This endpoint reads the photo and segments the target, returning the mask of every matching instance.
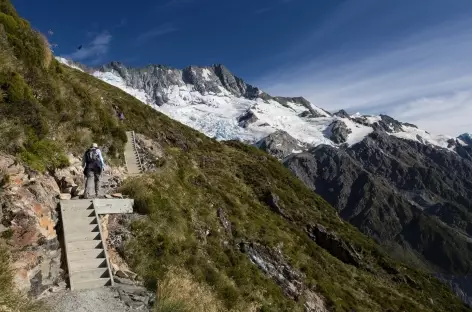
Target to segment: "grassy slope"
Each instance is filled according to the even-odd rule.
[[[333,208],[306,188],[276,160],[253,148],[237,143],[221,144],[156,112],[125,93],[84,73],[62,66],[53,59],[42,37],[16,14],[9,1],[0,0],[0,135],[6,139],[0,141],[0,149],[16,155],[35,170],[44,170],[65,165],[64,152],[80,152],[94,140],[103,146],[110,161],[120,162],[127,127],[145,135],[165,146],[167,162],[159,174],[146,176],[126,185],[123,190],[136,198],[139,208],[149,214],[149,218],[133,225],[134,238],[127,246],[128,259],[150,287],[156,287],[157,280],[165,276],[168,268],[190,272],[193,281],[188,285],[198,285],[225,309],[242,310],[257,307],[263,311],[302,311],[302,303],[288,299],[274,282],[263,275],[237,247],[238,243],[249,241],[279,248],[292,266],[304,273],[304,283],[323,295],[333,310],[344,311],[354,307],[358,311],[420,311],[460,311],[465,309],[451,293],[434,279],[394,263],[381,252],[374,243],[337,217]],[[341,262],[310,240],[304,230],[308,223],[322,224],[361,250],[364,267],[359,269]],[[274,192],[280,197],[291,222],[270,211],[262,201],[267,192]],[[224,208],[233,224],[233,238],[223,232],[216,216],[217,208]],[[127,119],[122,125],[115,119],[112,104],[120,106]],[[389,274],[381,267],[398,266],[400,274]],[[197,233],[210,229],[211,236],[204,238]]]

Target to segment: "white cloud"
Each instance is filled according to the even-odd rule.
[[[151,39],[165,35],[173,32],[178,31],[178,28],[173,25],[169,23],[167,23],[147,31],[139,35],[136,39],[136,43],[138,44],[142,44]]]
[[[304,64],[280,68],[257,82],[269,93],[281,95],[304,96],[316,105],[329,110],[346,109],[351,112],[359,111],[368,114],[386,113],[402,121],[411,122],[431,132],[455,135],[464,132],[472,132],[472,30],[472,20],[468,19],[448,23],[444,23],[424,31],[411,34],[409,37],[390,42],[385,40],[380,47],[360,46],[357,50],[341,49],[324,56],[313,59]],[[342,19],[335,24],[343,23]],[[323,36],[327,35],[323,30]]]
[[[69,58],[73,60],[80,61],[89,61],[92,63],[97,63],[107,54],[109,49],[109,45],[113,37],[107,31],[103,31],[103,32],[95,36],[93,40],[88,44],[68,55],[64,56],[65,58]]]

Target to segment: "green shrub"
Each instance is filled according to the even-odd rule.
[[[22,76],[17,73],[12,73],[9,75],[0,75],[0,89],[3,90],[4,96],[5,101],[12,104],[19,103],[26,101],[33,99],[32,98],[31,90],[25,82]]]
[[[6,31],[11,32],[15,32],[18,30],[19,26],[15,18],[14,17],[1,12],[0,13],[0,23],[4,25]]]
[[[53,170],[57,168],[61,168],[65,167],[69,165],[69,161],[67,157],[57,143],[53,141],[46,139],[41,140],[34,140],[26,145],[25,149],[20,154],[21,159],[33,169],[43,172],[47,170]]]

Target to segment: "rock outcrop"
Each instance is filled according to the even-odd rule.
[[[13,265],[15,272],[15,281],[18,288],[28,293],[36,298],[49,290],[56,290],[61,287],[65,288],[63,272],[61,265],[61,251],[56,228],[58,217],[56,210],[57,203],[56,198],[60,193],[59,187],[52,176],[39,174],[31,171],[16,162],[14,158],[7,155],[0,154],[0,166],[8,177],[0,191],[1,219],[2,237],[6,238],[11,246]]]
[[[308,148],[308,145],[302,143],[291,136],[287,132],[281,131],[277,131],[262,139],[256,143],[256,146],[277,158],[281,160],[290,155],[294,153],[298,153]]]
[[[449,275],[460,276],[467,274],[472,267],[470,240],[472,224],[471,206],[472,198],[472,162],[467,157],[466,150],[457,153],[412,141],[397,138],[384,132],[376,131],[361,142],[346,149],[338,149],[324,145],[318,146],[306,152],[288,157],[284,164],[309,187],[338,209],[340,216],[391,250],[407,250],[407,253],[391,253],[396,257],[415,265],[420,265],[437,272],[444,272]],[[390,121],[388,127],[402,126]]]
[[[280,250],[274,250],[265,246],[255,243],[241,243],[240,246],[241,251],[247,254],[251,262],[264,272],[268,276],[274,280],[282,289],[285,295],[295,300],[299,300],[303,295],[304,299],[305,312],[323,312],[328,311],[325,303],[322,297],[312,290],[303,284],[303,274],[292,267],[284,258]]]
[[[243,115],[239,116],[237,120],[240,126],[244,128],[246,128],[251,124],[257,121],[258,119],[257,117],[252,110],[248,109]]]
[[[340,110],[332,115],[343,118],[347,118],[349,119],[351,118],[349,114],[344,110]]]
[[[352,132],[343,121],[339,120],[335,120],[329,127],[330,137],[329,137],[334,143],[339,144],[344,143],[347,141],[348,135]]]
[[[361,256],[355,251],[354,247],[340,239],[335,233],[329,232],[326,228],[319,224],[308,226],[307,231],[310,238],[314,241],[321,247],[327,250],[331,254],[335,257],[344,262],[355,266],[359,267],[361,263]]]

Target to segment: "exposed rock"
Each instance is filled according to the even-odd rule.
[[[12,250],[12,264],[15,274],[14,279],[17,287],[33,296],[39,296],[50,289],[57,286],[63,279],[63,274],[60,263],[61,252],[55,228],[58,217],[56,210],[57,203],[55,198],[59,196],[60,190],[54,178],[48,175],[30,173],[26,174],[25,168],[15,162],[13,157],[0,155],[0,163],[11,173],[11,177],[0,191],[1,219],[2,226],[11,233],[9,240]],[[28,177],[34,178],[34,183]]]
[[[254,112],[249,109],[243,115],[239,116],[237,120],[240,126],[244,128],[246,128],[251,124],[257,121],[258,119]]]
[[[346,142],[349,134],[352,132],[343,121],[339,120],[335,120],[329,127],[330,131],[330,137],[329,137],[333,142],[338,144]]]
[[[317,225],[312,225],[307,228],[308,234],[319,246],[327,250],[331,254],[340,260],[346,263],[359,267],[361,263],[361,257],[350,244],[342,240],[335,234],[326,230],[326,228],[319,224],[315,224]]]
[[[282,131],[277,131],[264,138],[257,142],[256,145],[261,149],[272,155],[280,160],[296,152],[301,152],[309,147],[305,144],[304,144],[292,137],[286,132]]]
[[[124,271],[120,270],[119,269],[116,273],[116,277],[117,276],[121,278],[129,279],[129,277]]]
[[[136,134],[136,143],[139,154],[143,168],[145,172],[152,172],[157,170],[164,165],[165,155],[164,150],[161,145],[153,140],[149,139],[144,136],[140,134]]]
[[[381,115],[380,114],[381,120],[377,122],[372,125],[375,130],[383,131],[391,133],[394,132],[399,132],[403,131],[402,127],[402,123],[387,115]]]
[[[288,106],[288,102],[293,103],[303,106],[308,109],[308,112],[301,113],[305,116],[300,116],[303,117],[315,118],[328,116],[332,115],[328,112],[324,111],[324,114],[323,114],[319,112],[314,109],[309,101],[302,97],[283,97],[278,96],[271,98],[274,100],[280,103],[285,106]]]
[[[241,250],[246,253],[251,261],[256,265],[266,274],[272,278],[282,289],[285,295],[295,300],[297,300],[301,295],[304,287],[302,281],[302,277],[301,273],[292,268],[285,260],[279,251],[275,251],[267,247],[254,243],[242,243],[240,246]]]
[[[218,218],[219,218],[222,225],[228,235],[232,236],[232,226],[230,221],[229,221],[227,216],[225,212],[222,208],[218,208],[217,213]]]
[[[59,194],[59,199],[62,200],[70,200],[72,197],[73,196],[69,193],[63,193]]]
[[[117,198],[122,199],[123,197],[124,196],[120,193],[115,193],[111,195],[113,198]]]
[[[337,112],[333,114],[333,115],[338,117],[351,119],[350,115],[344,110],[342,109]]]
[[[275,194],[271,192],[266,195],[265,200],[266,204],[271,208],[271,210],[280,215],[286,218],[288,218],[288,217],[285,213],[282,207],[282,203],[280,201],[280,197]]]
[[[53,174],[54,177],[62,193],[69,193],[73,196],[77,196],[78,186],[83,185],[85,183],[82,165],[82,162],[78,158],[69,153],[68,158],[70,165],[69,167],[60,169],[56,169]]]
[[[458,135],[458,140],[459,139],[466,144],[470,146],[472,146],[472,135],[468,133],[465,133],[463,134],[459,136]]]
[[[284,164],[309,187],[314,190],[338,210],[341,217],[356,226],[363,232],[393,250],[403,250],[402,254],[394,251],[391,255],[410,264],[438,268],[444,272],[448,272],[447,276],[459,276],[466,275],[472,267],[470,237],[472,233],[472,219],[470,213],[472,198],[472,160],[466,146],[456,145],[457,153],[408,140],[404,140],[378,131],[371,134],[361,142],[349,148],[342,150],[327,146],[319,146],[306,152],[288,157]]]
[[[126,283],[120,283],[113,287],[117,290],[120,300],[128,306],[134,309],[144,309],[148,312],[152,307],[152,306],[155,301],[155,295],[147,290],[146,288],[138,286],[125,284]]]
[[[306,291],[305,289],[304,295],[306,299],[306,301],[304,305],[304,311],[307,312],[327,312],[329,311],[326,305],[324,298],[318,294],[313,291],[307,289]]]
[[[418,128],[416,125],[409,123],[404,122],[401,124],[409,127]]]

